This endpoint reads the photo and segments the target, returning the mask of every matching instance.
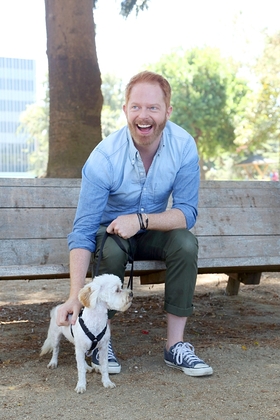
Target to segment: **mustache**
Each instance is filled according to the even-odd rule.
[[[155,122],[151,119],[138,119],[140,120],[136,120],[135,123],[135,124],[140,125],[153,125],[154,123]]]

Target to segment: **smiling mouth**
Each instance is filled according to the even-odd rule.
[[[151,130],[152,126],[153,125],[147,124],[137,124],[138,129],[143,133],[149,132]]]

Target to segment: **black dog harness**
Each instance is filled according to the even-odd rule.
[[[82,310],[79,315],[78,322],[79,320],[80,325],[84,332],[87,336],[92,342],[90,349],[86,352],[86,356],[89,357],[91,356],[93,351],[96,347],[98,343],[103,337],[104,336],[107,329],[107,323],[101,333],[100,333],[96,336],[90,332],[86,325],[85,324],[83,319],[82,318],[82,314],[83,310]],[[72,323],[70,327],[70,328],[72,336],[74,337],[72,326]]]

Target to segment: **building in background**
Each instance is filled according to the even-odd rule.
[[[36,71],[35,60],[28,59],[10,58],[0,57],[0,172],[1,176],[14,176],[17,172],[20,176],[24,176],[29,171],[28,162],[28,153],[33,152],[34,145],[27,143],[25,135],[17,133],[20,122],[20,115],[25,110],[27,105],[34,103],[36,100]]]

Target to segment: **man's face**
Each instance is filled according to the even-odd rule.
[[[163,93],[159,85],[147,83],[138,83],[132,88],[129,100],[127,104],[122,107],[126,116],[129,129],[136,146],[147,146],[160,141],[161,135],[167,120],[171,116],[172,108],[170,105],[167,109],[164,99]]]

